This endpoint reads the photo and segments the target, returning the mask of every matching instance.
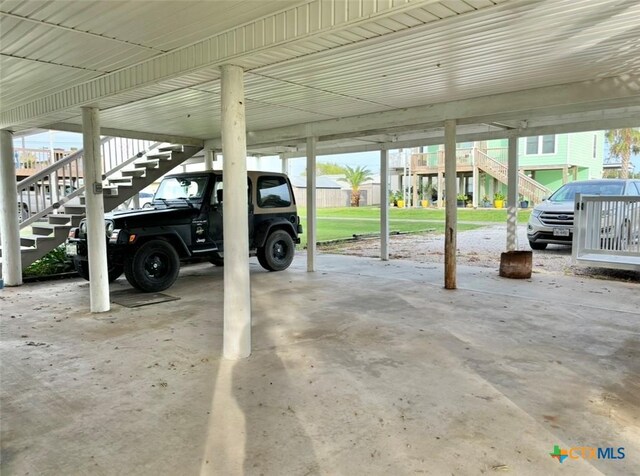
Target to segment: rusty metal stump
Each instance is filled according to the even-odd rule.
[[[516,279],[523,279],[530,278],[532,273],[532,251],[510,251],[501,253],[499,273],[501,277]]]

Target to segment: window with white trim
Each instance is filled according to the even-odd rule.
[[[556,151],[556,135],[544,135],[540,136],[526,137],[526,155],[554,154]]]

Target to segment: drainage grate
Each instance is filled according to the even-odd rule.
[[[143,293],[134,289],[127,289],[129,290],[118,291],[111,293],[111,301],[122,306],[130,308],[178,300],[181,298],[159,293]]]

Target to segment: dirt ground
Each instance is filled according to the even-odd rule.
[[[499,269],[500,253],[506,249],[506,225],[491,225],[477,229],[459,232],[457,238],[458,264]],[[546,250],[533,252],[533,273],[559,273],[564,275],[585,276],[596,278],[640,282],[640,272],[579,266],[572,263],[571,247],[558,245],[549,245]],[[442,263],[444,259],[444,235],[433,233],[392,235],[390,242],[390,259],[410,260],[421,263]],[[369,237],[355,240],[319,246],[319,252],[367,257],[378,257],[380,253],[380,242],[378,237]],[[521,225],[518,230],[518,249],[529,250],[525,227]]]

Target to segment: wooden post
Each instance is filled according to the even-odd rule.
[[[456,259],[457,237],[457,214],[456,191],[456,120],[445,120],[445,170],[446,192],[445,219],[445,249],[444,253],[445,269],[445,289],[456,289]]]

